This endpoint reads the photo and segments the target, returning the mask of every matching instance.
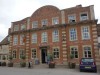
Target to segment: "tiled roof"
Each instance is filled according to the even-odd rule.
[[[5,45],[9,44],[8,37],[7,35],[0,43],[0,45]]]

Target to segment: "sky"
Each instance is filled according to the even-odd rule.
[[[30,17],[34,12],[35,11],[39,8],[46,5],[52,5],[58,7],[60,9],[64,9],[76,6],[76,5],[80,5],[80,3],[83,7],[91,5],[94,5],[95,17],[97,20],[98,18],[98,23],[100,23],[100,14],[99,16],[100,11],[99,9],[100,5],[100,1],[98,0],[0,0],[0,41],[2,41],[8,34],[8,28],[12,27],[11,26],[11,22],[18,21],[23,19],[27,17]]]

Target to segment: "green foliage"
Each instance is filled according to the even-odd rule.
[[[53,54],[51,53],[48,54],[48,59],[51,61],[53,61]]]
[[[10,60],[14,59],[13,58],[10,54],[9,59]]]
[[[72,53],[70,56],[70,59],[73,59],[74,57],[74,55]]]
[[[20,65],[22,67],[26,67],[26,62],[21,62]]]
[[[5,60],[6,58],[4,55],[2,59]]]
[[[21,59],[25,60],[26,58],[24,54],[21,58]]]

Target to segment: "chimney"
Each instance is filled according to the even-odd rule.
[[[81,3],[80,5],[76,5],[77,8],[82,7]]]

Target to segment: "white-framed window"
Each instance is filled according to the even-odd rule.
[[[34,47],[31,51],[31,57],[34,58],[32,59],[37,58],[37,53],[35,48]]]
[[[12,56],[15,60],[16,56],[16,50],[13,50],[12,52]]]
[[[83,46],[83,51],[85,59],[86,58],[92,57],[92,50],[91,46],[86,45],[88,46]]]
[[[90,39],[90,35],[89,26],[83,26],[81,27],[82,33],[81,31],[82,35],[82,39],[85,40]]]
[[[70,37],[70,41],[74,41],[77,40],[77,32],[76,28],[71,28],[69,29]]]
[[[53,38],[53,42],[58,42],[59,40],[59,32],[56,28],[56,30],[53,30],[52,34]]]
[[[47,36],[47,32],[43,32],[42,35],[42,43],[43,43],[47,42],[48,38]]]
[[[52,20],[52,25],[60,24],[59,23],[59,18],[57,17],[53,17]]]
[[[19,25],[14,25],[14,31],[19,31]]]
[[[17,45],[18,43],[18,36],[16,34],[13,38],[13,45]]]
[[[26,50],[22,49],[20,51],[20,60],[24,55],[25,57],[25,51]]]
[[[42,27],[47,26],[48,25],[48,21],[49,20],[45,19],[41,21],[42,23]]]
[[[32,35],[32,43],[37,43],[37,34],[35,33],[33,34]]]
[[[68,15],[68,21],[69,23],[73,23],[76,22],[76,15],[74,14],[70,15]]]
[[[76,46],[71,46],[70,49],[71,56],[72,55],[75,57],[73,58],[78,58],[78,47]]]
[[[20,35],[20,45],[24,45],[25,35]]]
[[[25,30],[26,29],[26,25],[22,24],[21,25],[21,30]]]
[[[53,48],[53,55],[54,59],[58,59],[60,55],[59,48]]]
[[[32,24],[32,28],[38,28],[38,21],[33,21]]]
[[[88,20],[88,13],[86,12],[82,12],[84,13],[80,13],[80,21]]]

